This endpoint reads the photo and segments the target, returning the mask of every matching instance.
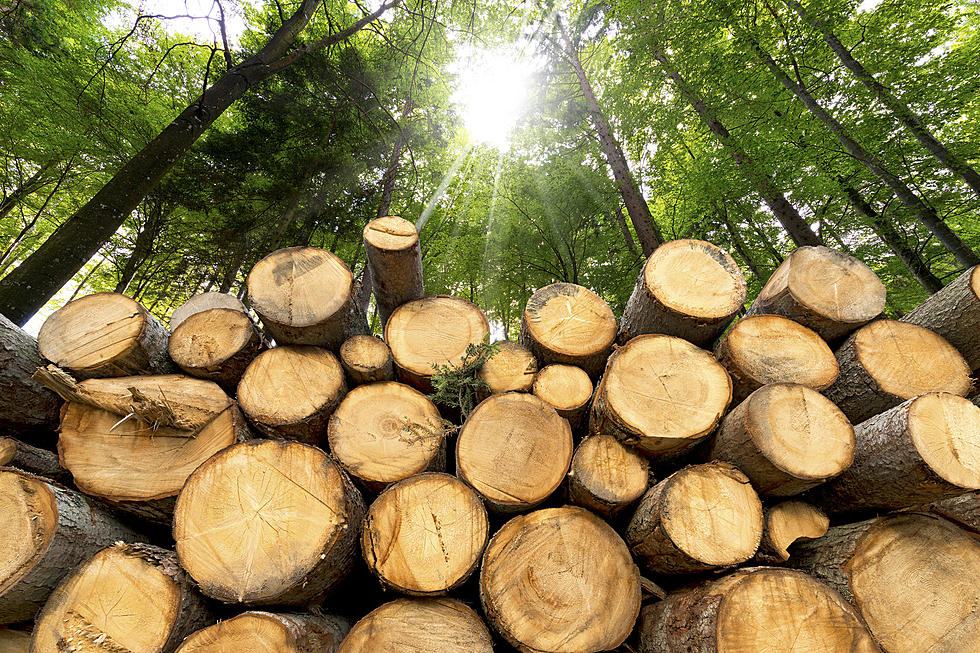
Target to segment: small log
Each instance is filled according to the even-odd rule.
[[[980,409],[967,399],[946,393],[930,393],[907,401],[862,423],[855,427],[856,447],[853,464],[839,476],[819,489],[813,498],[829,511],[836,512],[869,508],[901,508],[980,489],[980,449],[976,446],[980,430]]]
[[[207,596],[228,603],[251,605],[310,606],[320,602],[351,569],[358,554],[358,539],[365,508],[360,493],[335,463],[320,449],[297,442],[256,439],[227,448],[207,460],[189,477],[178,498],[174,515],[173,533],[180,562]]]
[[[510,519],[492,538],[484,555],[480,576],[480,598],[487,620],[509,643],[523,651],[604,651],[620,646],[632,630],[640,609],[641,592],[639,572],[625,544],[616,532],[600,518],[585,509],[568,506],[537,511]]]
[[[797,500],[787,500],[765,509],[763,534],[759,550],[755,559],[758,564],[782,564],[790,559],[789,546],[802,539],[816,539],[825,535],[829,527],[829,519],[823,511],[809,503]]]
[[[616,334],[616,320],[608,304],[591,290],[572,283],[555,283],[535,291],[529,299],[523,313],[518,341],[532,352],[541,366],[556,363],[561,363],[579,366],[593,378],[597,378],[601,373],[611,350]]]
[[[326,615],[275,613],[256,611],[249,611],[197,631],[186,638],[175,653],[244,653],[248,651],[263,651],[281,653],[336,653],[338,646],[349,630],[349,624],[343,618]]]
[[[346,373],[351,387],[364,384],[385,381],[393,381],[395,377],[393,360],[391,352],[387,344],[379,338],[363,334],[358,334],[349,338],[342,344],[339,352],[341,365]]]
[[[48,450],[39,448],[10,437],[0,437],[0,466],[13,467],[62,484],[69,485],[73,482],[70,472],[61,466],[57,455]]]
[[[234,310],[244,314],[248,311],[244,304],[235,296],[227,293],[215,292],[207,292],[193,296],[172,312],[169,324],[169,328],[172,333],[188,318],[197,313],[217,308]]]
[[[331,252],[311,247],[290,247],[273,252],[258,262],[249,273],[247,281],[249,303],[278,345],[315,345],[336,351],[346,339],[355,334],[368,332],[366,321],[357,306],[353,291],[353,276],[345,263]]]
[[[379,496],[370,507],[361,536],[361,548],[368,569],[380,579],[383,586],[406,594],[423,596],[445,594],[462,584],[477,567],[488,538],[488,517],[482,502],[471,488],[453,476],[440,473],[419,474],[393,485]]]
[[[747,312],[747,316],[763,314],[776,314],[785,316],[815,331],[828,342],[837,340],[880,316],[885,307],[886,289],[871,269],[858,259],[822,246],[799,247],[790,254],[773,274]]]
[[[431,376],[439,372],[439,368],[451,365],[458,366],[465,357],[469,345],[479,345],[489,338],[489,324],[483,311],[470,302],[456,297],[440,295],[427,297],[409,302],[396,309],[387,322],[385,329],[385,340],[391,349],[399,379],[423,392],[432,392]]]
[[[623,443],[637,448],[649,456],[659,456],[684,450],[708,436],[715,428],[727,409],[731,398],[732,386],[727,372],[710,353],[676,337],[661,335],[643,335],[635,338],[613,353],[595,393],[590,414],[589,433],[612,434]]]
[[[552,364],[541,369],[533,381],[533,394],[556,409],[561,416],[568,420],[573,430],[579,426],[593,396],[593,384],[587,373],[581,368],[572,365]]]
[[[171,334],[168,350],[173,361],[188,374],[216,382],[228,391],[234,393],[245,370],[263,348],[261,336],[249,317],[244,312],[227,308],[212,308],[195,313],[185,318]]]
[[[470,415],[459,434],[456,450],[456,468],[458,476],[476,490],[493,511],[510,512],[527,510],[542,502],[558,488],[568,471],[573,451],[572,433],[567,421],[561,418],[553,408],[535,396],[522,393],[507,393],[492,396],[479,404]]]
[[[363,236],[367,264],[370,269],[373,290],[382,327],[386,324],[395,309],[406,303],[423,297],[423,274],[418,231],[413,223],[396,216],[386,216],[371,221],[364,227]]]
[[[826,343],[816,332],[785,317],[774,315],[756,315],[739,320],[715,347],[715,355],[731,376],[733,384],[733,403],[739,403],[760,387],[773,383],[795,383],[821,391],[831,386],[838,376],[838,365],[834,354]]]
[[[971,370],[975,371],[980,370],[980,340],[976,335],[980,327],[980,266],[976,266],[961,274],[958,278],[941,290],[927,298],[924,302],[900,319],[900,320],[929,329],[944,338],[962,354]]]
[[[589,509],[606,518],[613,517],[640,499],[647,490],[650,478],[647,460],[633,450],[624,446],[614,437],[607,435],[595,435],[584,438],[575,450],[568,476],[569,497],[572,502]]]
[[[313,444],[320,444],[325,438],[328,420],[347,392],[343,370],[335,354],[319,347],[294,345],[276,347],[259,354],[247,368],[239,384],[238,397],[242,410],[259,431],[271,437],[278,437]]]
[[[790,563],[832,586],[854,605],[883,649],[891,653],[920,653],[924,651],[980,651],[980,615],[976,607],[980,602],[980,585],[976,581],[980,571],[980,541],[950,522],[935,515],[920,513],[905,513],[830,528],[824,537],[795,545]]]
[[[348,394],[330,417],[327,430],[330,452],[347,473],[371,492],[379,492],[389,485],[424,471],[444,471],[446,459],[445,448],[446,428],[437,408],[426,396],[409,386],[394,382],[382,382],[357,387]]]
[[[0,531],[0,549],[3,553],[0,563],[0,624],[15,623],[32,619],[61,580],[78,565],[104,547],[118,540],[134,541],[142,538],[102,508],[86,499],[83,495],[41,478],[11,468],[0,468],[0,513],[3,517],[3,527]]]
[[[35,444],[50,446],[46,434],[54,432],[58,426],[61,399],[32,378],[34,371],[43,364],[36,341],[4,316],[0,314],[0,429],[12,435],[17,435]]]
[[[746,476],[735,467],[724,461],[684,467],[652,487],[643,497],[625,531],[626,539],[635,556],[655,573],[671,575],[699,572],[738,565],[750,559],[756,552],[761,541],[763,518],[761,502]]]
[[[174,369],[167,352],[169,332],[163,325],[135,300],[116,293],[97,293],[71,301],[47,318],[38,333],[38,345],[41,356],[80,378],[116,377],[150,373],[168,373]]]
[[[980,491],[975,491],[945,498],[927,505],[926,509],[941,516],[974,533],[980,534]]]
[[[179,565],[174,552],[147,545],[119,543],[100,551],[76,569],[60,584],[38,615],[31,645],[31,652],[77,651],[170,653],[189,635],[212,620],[205,603]]]
[[[831,402],[816,391],[802,385],[781,383],[764,386],[753,393],[726,416],[713,441],[709,459],[728,461],[745,473],[761,495],[783,497],[798,494],[836,476],[849,467],[854,457],[855,445],[854,429],[841,411]]]
[[[479,372],[479,376],[489,387],[489,394],[498,394],[509,391],[530,392],[532,388],[538,368],[537,362],[533,354],[524,346],[516,342],[505,340],[497,343],[499,351],[483,365]]]
[[[809,653],[882,653],[853,608],[834,590],[798,571],[763,567],[739,570],[718,580],[710,580],[671,593],[664,600],[643,607],[638,631],[639,653],[707,653],[773,651],[805,651]]]
[[[665,334],[685,339],[700,347],[709,346],[725,329],[739,310],[743,308],[747,292],[745,280],[737,264],[727,252],[710,243],[700,240],[680,239],[664,243],[650,255],[640,273],[633,291],[625,307],[618,337],[619,342],[624,343],[640,334]]]
[[[403,598],[385,604],[366,615],[353,626],[339,648],[337,653],[375,653],[383,651],[429,651],[441,653],[494,653],[493,642],[485,624],[477,613],[460,601],[446,598],[412,599]]]

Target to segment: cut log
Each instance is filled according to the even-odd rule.
[[[507,393],[492,396],[480,403],[470,415],[459,434],[456,450],[456,474],[477,491],[494,511],[509,512],[527,510],[542,502],[559,487],[569,468],[573,451],[572,433],[567,421],[561,418],[553,408],[535,396],[522,393]]]
[[[356,304],[353,292],[353,276],[345,263],[331,252],[311,247],[290,247],[273,252],[258,262],[248,275],[247,282],[249,303],[278,344],[315,345],[336,351],[346,339],[355,334],[368,332],[366,321]]]
[[[318,445],[325,439],[328,420],[347,392],[343,369],[333,353],[317,346],[278,346],[259,354],[247,368],[239,384],[237,396],[243,412],[259,431],[267,435]]]
[[[204,626],[211,618],[202,598],[194,589],[190,580],[180,567],[173,552],[147,545],[120,543],[100,551],[79,567],[59,585],[38,616],[31,646],[32,653],[50,653],[56,651],[87,651],[111,653],[126,651],[153,653],[168,653],[174,650],[188,634]]]
[[[233,310],[243,313],[248,313],[245,305],[235,296],[227,293],[215,292],[207,292],[193,296],[172,312],[169,324],[170,332],[174,331],[188,318],[197,313],[218,308]]]
[[[484,555],[480,576],[480,600],[489,622],[509,643],[523,651],[547,652],[602,651],[618,647],[631,631],[639,613],[641,593],[639,572],[625,544],[616,532],[600,518],[585,509],[570,506],[537,511],[511,519],[492,538]]]
[[[0,628],[0,653],[29,653],[31,637],[31,633],[20,631]]]
[[[57,455],[48,450],[39,448],[10,437],[0,437],[0,466],[13,467],[50,480],[67,485],[72,483],[72,478],[70,472],[61,466]]]
[[[489,324],[483,311],[473,304],[460,298],[440,295],[427,297],[409,302],[396,309],[387,322],[385,329],[385,339],[391,349],[398,374],[400,380],[424,392],[432,392],[431,378],[441,366],[459,365],[465,356],[469,345],[479,345],[489,338]]]
[[[838,376],[838,364],[833,352],[823,339],[814,331],[782,316],[772,315],[756,315],[739,320],[718,344],[715,350],[716,356],[729,372],[733,383],[733,402],[739,403],[755,390],[770,383],[796,383],[821,391],[831,386]]]
[[[886,289],[873,271],[861,261],[835,250],[820,246],[799,247],[787,257],[770,278],[746,315],[776,314],[785,316],[815,331],[827,341],[835,341],[880,316],[885,307]]]
[[[321,449],[295,442],[256,439],[227,448],[206,461],[188,479],[178,499],[174,515],[173,533],[180,562],[206,595],[229,604],[310,606],[319,602],[350,571],[358,553],[358,539],[365,508],[360,494],[343,472]]]
[[[261,336],[249,317],[244,312],[227,308],[212,308],[195,313],[183,320],[173,332],[169,341],[169,355],[180,368],[192,376],[214,381],[233,394],[246,368],[263,348]]]
[[[651,571],[661,574],[685,574],[738,565],[750,559],[757,551],[761,539],[763,522],[762,505],[747,477],[732,465],[721,461],[683,468],[652,487],[643,497],[627,527],[625,535],[632,551]]]
[[[397,483],[381,494],[369,509],[361,537],[362,552],[369,569],[377,576],[385,587],[411,595],[441,595],[453,590],[465,581],[477,567],[488,538],[488,517],[482,502],[471,488],[453,476],[440,473],[424,473]]]
[[[739,570],[718,580],[709,581],[671,593],[664,600],[644,607],[639,624],[639,653],[755,653],[761,651],[797,651],[809,653],[881,653],[879,648],[853,608],[834,590],[798,571],[764,567]]]
[[[831,402],[816,391],[802,385],[781,383],[764,386],[754,392],[725,417],[712,445],[709,459],[728,461],[748,476],[757,491],[763,495],[782,497],[796,495],[842,473],[852,462],[855,449],[854,429],[842,412]]]
[[[980,370],[980,340],[976,335],[980,329],[980,265],[968,270],[943,289],[927,298],[923,303],[903,317],[901,321],[918,325],[928,329],[943,337],[962,354],[972,371]]]
[[[533,394],[556,409],[561,416],[568,420],[573,429],[578,427],[587,411],[593,392],[593,384],[587,373],[580,367],[561,364],[551,364],[540,370],[534,380],[533,387]]]
[[[765,509],[763,535],[756,561],[763,564],[780,564],[790,559],[789,546],[801,539],[816,539],[825,535],[829,527],[829,519],[823,511],[809,503],[797,500],[787,500]]]
[[[341,365],[346,373],[351,386],[384,381],[391,381],[395,378],[392,354],[387,344],[379,338],[364,334],[359,334],[345,340],[339,351]]]
[[[3,517],[3,527],[0,531],[0,549],[3,553],[0,559],[0,625],[32,619],[61,580],[76,566],[103,548],[119,540],[135,541],[141,537],[120,523],[104,509],[86,499],[80,494],[35,476],[8,468],[0,468],[0,513]]]
[[[932,392],[946,392],[961,396],[967,395],[971,389],[970,371],[963,357],[945,340],[927,329],[914,325],[888,320],[880,320],[864,327],[850,337],[838,350],[836,355],[840,369],[839,379],[823,393],[840,407],[854,425],[916,396]]]
[[[532,352],[541,366],[556,363],[562,363],[579,366],[593,378],[597,378],[601,373],[611,350],[616,334],[616,320],[608,304],[591,290],[572,283],[555,283],[538,290],[531,295],[523,313],[518,341]]]
[[[175,653],[242,653],[251,652],[274,653],[336,653],[338,646],[349,630],[349,624],[342,618],[324,615],[277,613],[249,611],[194,632],[185,640]]]
[[[177,494],[190,473],[214,453],[248,436],[247,426],[235,403],[214,383],[188,377],[166,375],[87,380],[78,385],[94,396],[116,397],[121,405],[130,388],[136,388],[138,394],[159,400],[178,414],[212,414],[194,430],[154,425],[122,411],[113,412],[70,401],[65,407],[58,445],[61,464],[72,473],[75,483],[80,490],[147,519],[164,523],[169,523]]]
[[[363,230],[363,240],[381,325],[384,326],[395,309],[406,303],[423,297],[423,275],[418,233],[415,225],[407,220],[394,216],[386,216],[370,221]]]
[[[664,334],[682,338],[702,347],[710,345],[725,329],[739,310],[743,308],[747,292],[745,280],[737,264],[727,252],[710,243],[699,240],[682,239],[667,242],[656,249],[646,261],[624,310],[618,338],[622,344],[640,334]]]
[[[19,435],[31,443],[49,446],[54,440],[46,434],[51,433],[58,427],[61,398],[31,378],[34,371],[43,364],[36,341],[4,316],[0,314],[0,429],[12,435]]]
[[[935,515],[906,513],[831,528],[824,537],[794,545],[791,563],[833,586],[856,607],[878,642],[888,653],[920,653],[924,651],[980,651],[980,585],[976,581],[980,572],[980,542],[950,522]]]
[[[589,432],[595,434],[611,434],[623,442],[653,456],[682,451],[706,437],[713,431],[728,407],[732,391],[731,381],[726,371],[711,354],[680,338],[662,335],[643,335],[635,338],[612,354],[596,391],[591,410]]]
[[[71,301],[51,315],[43,324],[38,335],[38,344],[41,356],[62,368],[69,369],[77,378],[96,378],[125,376],[148,373],[167,373],[174,369],[167,352],[169,332],[163,325],[135,300],[116,293],[97,293]]]
[[[974,533],[980,534],[980,491],[974,491],[951,497],[945,498],[930,504],[926,507],[929,511],[940,515],[962,527]]]
[[[484,364],[479,373],[479,377],[489,386],[489,394],[498,394],[509,391],[530,392],[532,388],[538,368],[537,362],[533,354],[524,346],[516,342],[505,340],[497,343],[499,349],[497,353]]]
[[[350,475],[372,492],[379,492],[388,485],[424,471],[441,471],[445,469],[445,447],[446,427],[436,407],[426,396],[409,386],[394,382],[382,382],[357,387],[348,394],[330,418],[327,431],[330,450],[333,456]]]
[[[650,476],[647,461],[633,450],[624,446],[614,437],[607,435],[595,435],[584,438],[575,450],[568,476],[569,499],[574,503],[590,509],[604,517],[611,518],[640,499],[647,490]]]
[[[855,427],[856,447],[853,464],[839,476],[818,490],[814,498],[827,510],[835,512],[871,508],[901,508],[980,489],[980,449],[977,444],[980,431],[980,409],[967,399],[946,393],[930,393],[910,400]]]
[[[339,648],[337,653],[375,653],[383,651],[410,651],[448,653],[493,653],[494,649],[490,634],[479,615],[460,601],[453,599],[406,599],[402,598],[385,604],[371,612],[355,624]]]

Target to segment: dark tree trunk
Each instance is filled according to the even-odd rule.
[[[113,292],[124,294],[136,273],[152,252],[154,242],[162,231],[168,212],[159,200],[149,208],[143,228],[138,232],[135,240],[133,250],[125,265],[118,281]]]
[[[720,217],[728,232],[733,247],[749,268],[756,277],[761,280],[765,280],[766,276],[761,271],[754,261],[744,241],[736,228],[729,219],[727,208],[716,203],[713,203],[716,213]]]
[[[617,207],[613,215],[615,220],[622,232],[626,246],[634,256],[639,256],[632,233],[630,232],[621,208]]]
[[[16,206],[34,192],[49,182],[44,179],[44,173],[53,166],[55,165],[56,161],[52,159],[43,165],[18,187],[9,194],[4,196],[0,202],[0,219],[2,219]]]

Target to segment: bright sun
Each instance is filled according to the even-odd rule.
[[[515,53],[506,51],[472,50],[462,54],[456,61],[457,90],[452,94],[452,100],[460,109],[469,141],[490,146],[500,150],[508,149],[510,135],[522,113],[528,93],[528,84],[532,69],[531,64],[517,57]]]

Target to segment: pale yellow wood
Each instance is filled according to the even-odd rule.
[[[825,513],[815,506],[804,501],[791,500],[781,502],[766,510],[763,541],[782,562],[790,559],[788,547],[799,539],[815,539],[824,535],[829,527],[829,519]]]
[[[42,483],[25,475],[0,471],[0,513],[3,517],[3,526],[0,531],[0,597],[27,575],[48,548],[58,527],[58,512],[54,494]]]
[[[570,497],[573,502],[608,517],[617,513],[640,498],[646,490],[650,479],[648,462],[634,450],[626,447],[611,435],[595,435],[584,438],[575,450],[568,479]]]
[[[292,247],[273,252],[258,262],[249,273],[247,282],[250,305],[263,318],[267,317],[276,323],[297,328],[314,326],[333,318],[350,299],[353,282],[353,276],[344,262],[331,252],[311,247]]]
[[[183,320],[170,336],[169,352],[174,361],[182,368],[207,369],[219,366],[241,351],[252,339],[256,338],[256,330],[251,320],[244,312],[227,308],[213,308],[194,313]]]
[[[193,296],[173,311],[170,318],[169,327],[172,332],[186,320],[193,315],[200,312],[217,308],[229,309],[245,314],[247,309],[238,298],[231,294],[218,292],[207,292]]]
[[[2,437],[4,438],[0,438],[0,465],[6,465],[11,461],[16,453],[17,449],[16,441],[11,438]]]
[[[137,302],[123,295],[110,293],[99,293],[80,298],[66,305],[46,320],[39,333],[39,345],[42,356],[60,366],[72,369],[83,369],[100,366],[128,352],[138,338],[144,327],[145,317]]]
[[[249,611],[197,631],[185,639],[175,653],[334,653],[348,630],[345,620],[331,616],[318,616],[307,614],[281,614],[258,611]]]
[[[497,394],[510,391],[516,391],[527,392],[531,391],[538,369],[537,361],[532,353],[525,347],[516,342],[507,340],[497,343],[499,350],[480,370],[479,376],[489,387],[489,394]]]
[[[583,408],[592,397],[593,385],[587,373],[579,367],[561,364],[551,364],[540,370],[534,380],[533,393],[560,412],[565,411],[572,412]]]
[[[405,250],[414,246],[418,241],[418,232],[412,223],[400,217],[394,216],[385,216],[369,222],[363,231],[363,238],[370,245],[378,249],[393,251]]]
[[[353,626],[339,648],[337,653],[493,653],[494,649],[492,640],[486,626],[478,614],[460,601],[453,599],[407,599],[403,598],[384,604],[364,617]]]
[[[746,295],[745,280],[731,256],[711,243],[697,240],[680,239],[667,242],[657,248],[645,266],[643,273],[646,286],[653,295],[663,306],[677,313],[699,319],[715,320],[732,315],[744,304]]]
[[[339,351],[340,361],[350,380],[355,384],[361,384],[382,381],[390,381],[394,379],[394,369],[392,355],[388,346],[379,338],[364,334],[357,334],[347,339],[341,346]]]
[[[909,408],[908,424],[910,437],[916,449],[929,468],[946,481],[965,490],[980,490],[980,409],[967,399],[946,393],[930,393],[922,396],[915,400]]]

